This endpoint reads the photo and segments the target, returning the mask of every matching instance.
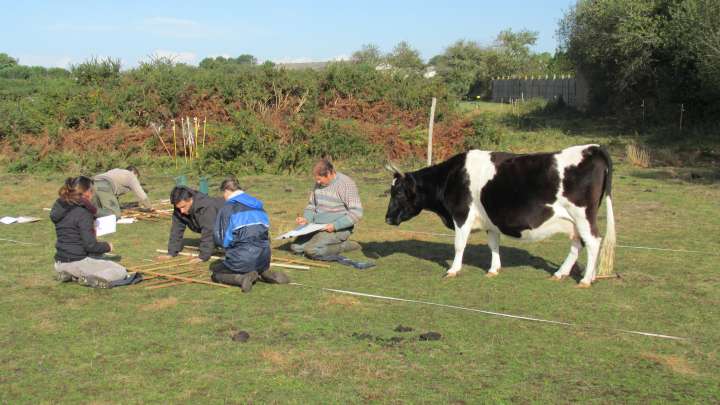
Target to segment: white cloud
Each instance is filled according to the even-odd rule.
[[[197,62],[197,54],[189,51],[179,52],[167,50],[155,50],[152,55],[153,56],[164,58],[168,58],[172,59],[175,63],[196,64]]]

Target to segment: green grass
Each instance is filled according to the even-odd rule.
[[[464,269],[456,280],[441,279],[453,256],[452,238],[403,232],[408,230],[449,233],[432,214],[423,214],[395,229],[384,224],[389,176],[382,172],[340,168],[358,181],[366,214],[354,237],[364,246],[352,257],[377,261],[377,268],[363,272],[335,264],[329,269],[287,270],[293,281],[312,287],[257,285],[251,293],[194,285],[150,291],[138,286],[97,291],[72,284],[58,284],[52,277],[54,230],[43,208],[51,206],[62,176],[0,175],[0,215],[33,215],[43,217],[43,222],[0,227],[0,238],[31,242],[38,245],[21,245],[0,241],[0,403],[351,403],[376,402],[476,403],[679,402],[711,403],[720,400],[718,355],[720,306],[718,185],[686,182],[669,168],[647,170],[628,167],[618,158],[614,189],[619,244],[700,251],[708,253],[679,253],[618,248],[615,267],[623,279],[599,282],[590,290],[576,289],[574,280],[557,283],[546,280],[567,254],[569,244],[564,237],[526,244],[503,238],[501,252],[505,269],[494,280],[483,277],[491,259],[482,234],[474,234],[466,251]],[[291,227],[289,223],[304,207],[310,176],[253,176],[240,179],[252,193],[266,202],[275,235]],[[125,263],[139,263],[166,246],[169,223],[140,223],[119,226],[118,232],[108,237]],[[333,294],[313,287],[327,287],[462,306],[575,323],[589,327],[555,326],[436,307]],[[153,199],[165,198],[174,181],[168,176],[150,176],[145,180]],[[687,337],[688,341],[672,341],[619,333],[613,329],[638,330]],[[443,334],[440,341],[419,341],[418,335],[431,330]],[[248,343],[233,342],[230,335],[242,329],[251,333]],[[415,329],[402,334],[393,330],[399,323]],[[275,243],[281,255],[284,243]]]
[[[503,269],[499,278],[483,277],[491,259],[483,234],[474,234],[467,248],[460,278],[447,280],[441,278],[453,257],[452,237],[405,231],[451,234],[434,215],[425,213],[398,228],[384,225],[389,175],[374,168],[371,161],[338,164],[358,182],[366,213],[354,236],[364,247],[351,257],[378,263],[374,270],[360,271],[334,264],[329,269],[287,270],[292,280],[307,287],[258,284],[251,293],[194,285],[146,291],[141,285],[110,290],[94,290],[53,280],[54,229],[43,208],[51,206],[63,178],[60,174],[34,175],[0,174],[0,215],[32,215],[44,218],[40,223],[0,227],[0,238],[35,243],[26,245],[0,241],[0,403],[347,403],[378,402],[476,403],[679,402],[711,403],[720,401],[718,346],[720,342],[719,239],[720,175],[716,166],[636,168],[627,165],[622,156],[627,135],[606,122],[574,118],[512,116],[510,106],[482,102],[462,104],[467,114],[490,114],[501,135],[495,144],[480,147],[521,152],[556,150],[572,144],[599,142],[609,146],[616,163],[613,191],[619,243],[615,266],[622,279],[597,282],[591,290],[576,290],[574,280],[557,283],[546,280],[566,256],[570,243],[561,235],[540,243],[520,243],[505,237],[501,242]],[[311,180],[308,176],[264,176],[241,177],[248,191],[265,201],[276,235],[293,227],[292,220],[304,207]],[[141,263],[167,244],[169,222],[120,225],[117,234],[108,236],[127,265]],[[574,327],[543,324],[439,307],[344,295],[323,291],[322,287],[448,304],[573,323]],[[166,198],[173,183],[172,174],[158,166],[144,179],[152,199]],[[673,341],[620,333],[619,328],[687,337],[687,341]],[[251,333],[248,343],[235,343],[230,337],[240,329]],[[440,341],[420,341],[417,336],[431,330],[443,334]],[[638,249],[634,246],[699,251],[695,253]],[[285,243],[274,243],[276,255],[287,255]],[[394,332],[398,324],[414,327],[413,332]],[[408,167],[420,167],[420,160],[407,160]]]

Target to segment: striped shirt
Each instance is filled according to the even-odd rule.
[[[363,214],[363,210],[359,195],[358,189],[354,181],[347,176],[337,171],[336,176],[331,183],[326,186],[321,186],[316,183],[312,192],[310,193],[308,205],[305,207],[303,216],[309,223],[328,224],[333,223],[335,230],[340,230],[352,227],[360,220]]]

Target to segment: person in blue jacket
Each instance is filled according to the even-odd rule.
[[[235,177],[228,177],[221,183],[220,190],[224,193],[225,203],[218,212],[213,233],[215,245],[224,248],[225,254],[224,260],[211,264],[212,277],[214,281],[226,284],[240,286],[244,292],[250,292],[253,285],[258,279],[268,283],[285,284],[290,281],[284,273],[269,271],[271,254],[271,249],[269,237],[269,218],[263,207],[262,201],[244,192]]]

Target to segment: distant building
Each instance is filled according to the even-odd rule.
[[[435,66],[427,66],[424,71],[423,76],[424,78],[429,79],[436,76],[437,74],[437,72]]]
[[[276,63],[275,66],[279,68],[284,68],[290,70],[300,70],[307,69],[318,70],[322,70],[328,66],[332,62],[299,62],[295,63]]]

